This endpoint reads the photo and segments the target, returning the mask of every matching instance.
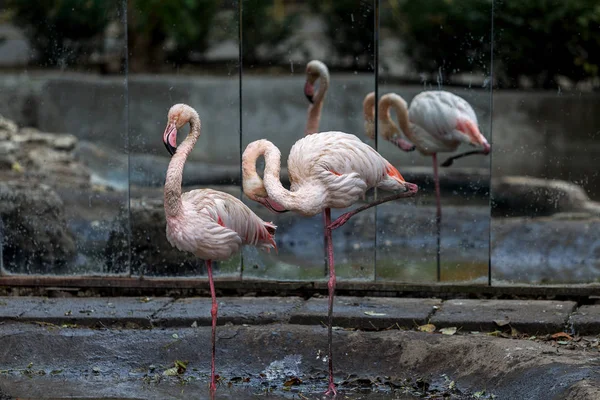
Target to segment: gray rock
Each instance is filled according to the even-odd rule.
[[[562,212],[580,211],[586,209],[590,200],[582,187],[566,181],[541,179],[522,176],[507,176],[492,180],[493,211],[495,216],[542,216]]]
[[[63,212],[63,203],[56,193],[48,186],[43,184],[33,185],[23,180],[0,183],[0,219],[2,223],[0,237],[2,242],[4,267],[13,273],[51,273],[54,268],[60,267],[72,260],[76,252],[74,239],[68,230]]]
[[[105,252],[106,258],[106,265],[108,273],[130,273],[136,275],[174,276],[204,271],[203,262],[192,255],[182,252],[171,246],[166,237],[166,220],[162,200],[131,199],[130,203],[129,218],[125,209],[117,218],[117,228],[110,233]],[[129,251],[131,251],[131,258],[129,261]],[[131,235],[128,234],[131,228]]]

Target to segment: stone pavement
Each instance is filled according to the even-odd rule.
[[[537,334],[551,334],[563,331],[585,335],[595,335],[600,333],[600,305],[585,305],[578,307],[575,301],[522,300],[449,300],[409,298],[351,297],[338,296],[335,301],[334,312],[334,326],[367,330],[382,330],[390,328],[413,329],[430,322],[437,328],[456,327],[459,331],[492,331],[507,327],[511,327],[522,333]],[[128,328],[209,326],[211,322],[210,315],[211,299],[203,297],[177,299],[164,297],[144,298],[129,297],[93,298],[76,297],[58,298],[26,297],[0,297],[0,321],[36,322],[63,325]],[[326,323],[327,311],[327,297],[314,297],[307,300],[297,297],[219,297],[219,325],[262,325],[276,323],[287,323],[297,325],[320,325]]]

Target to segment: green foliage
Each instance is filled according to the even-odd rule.
[[[491,0],[431,0],[425,1],[403,0],[386,0],[382,2],[381,17],[381,26],[387,28],[404,42],[404,52],[418,72],[427,72],[436,74],[441,70],[445,80],[450,79],[453,74],[463,71],[478,70],[486,70],[490,62]]]
[[[495,43],[494,58],[495,74],[502,86],[517,87],[520,77],[528,77],[536,87],[556,87],[556,75],[563,75],[575,81],[600,75],[600,2],[593,0],[494,0]],[[445,80],[460,71],[482,71],[489,74],[491,43],[491,12],[492,0],[432,0],[424,1],[402,0],[383,0],[382,4],[381,25],[394,33],[405,43],[405,53],[418,72],[436,73],[441,67]]]
[[[240,0],[242,2],[242,46],[244,63],[250,66],[259,62],[259,55],[261,47],[270,49],[268,61],[274,60],[281,57],[288,49],[278,49],[277,45],[290,38],[297,28],[299,24],[299,15],[292,13],[286,13],[280,3],[279,9],[276,5],[278,0],[273,1],[265,0]],[[296,46],[292,44],[287,48]]]
[[[37,49],[40,65],[53,65],[75,61],[80,55],[91,52],[101,45],[101,35],[108,22],[115,17],[120,10],[119,2],[115,0],[46,0],[37,2],[24,0],[6,0],[6,8],[12,15],[15,22],[24,28],[33,47]]]
[[[309,0],[311,9],[322,17],[326,24],[326,32],[332,43],[336,55],[340,57],[351,56],[353,69],[373,69],[374,51],[374,2],[370,0]]]
[[[600,3],[596,0],[497,0],[495,9],[496,41],[496,52],[499,76],[510,86],[516,86],[518,77],[522,75],[531,78],[538,87],[556,87],[554,80],[558,74],[576,81],[589,77],[599,75],[600,57]]]
[[[189,58],[189,53],[193,51],[202,53],[207,49],[209,33],[212,27],[215,16],[221,5],[221,0],[128,0],[129,18],[128,31],[132,44],[140,46],[138,52],[142,58],[147,57],[149,53],[157,53],[164,45],[165,40],[172,39],[175,46],[169,53],[170,58],[177,63],[186,62]],[[160,51],[159,59],[147,60],[149,62],[162,62],[163,55]]]

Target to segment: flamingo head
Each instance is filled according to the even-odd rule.
[[[172,155],[177,151],[177,131],[195,116],[197,117],[196,111],[191,107],[185,104],[176,104],[169,109],[168,116],[168,122],[163,135],[163,141],[168,152]]]
[[[457,124],[457,129],[464,134],[465,141],[471,145],[474,146],[482,147],[483,149],[482,153],[486,155],[491,151],[491,147],[479,129],[476,122],[468,119],[463,119],[459,118]]]
[[[328,69],[325,64],[317,60],[313,60],[308,63],[306,67],[306,81],[304,89],[305,96],[306,96],[310,103],[314,103],[318,99],[315,99],[315,89],[314,85],[317,79],[321,78],[321,87],[318,91],[323,94],[319,96],[319,101],[324,94],[324,93],[329,81],[329,73]]]
[[[277,202],[270,198],[266,190],[262,180],[257,174],[256,176],[243,179],[243,190],[248,198],[261,204],[271,211],[275,213],[283,213],[289,211]]]

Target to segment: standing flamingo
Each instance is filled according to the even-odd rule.
[[[305,95],[311,104],[309,105],[307,123],[305,131],[305,135],[307,135],[319,132],[319,125],[324,99],[329,86],[330,75],[327,66],[322,62],[318,60],[311,60],[306,67],[306,81],[304,89]],[[315,92],[314,85],[318,78],[319,80],[319,87],[316,93]]]
[[[445,161],[442,166],[450,166],[453,160],[472,154],[488,154],[491,148],[486,139],[479,130],[477,118],[473,109],[466,100],[447,91],[427,91],[414,96],[409,109],[405,100],[395,93],[390,93],[381,97],[379,104],[379,116],[382,134],[385,139],[395,144],[404,151],[413,151],[415,146],[422,155],[432,156],[437,209],[436,218],[437,242],[437,280],[441,279],[440,258],[441,226],[441,205],[437,157],[437,152],[454,152],[461,143],[482,147],[483,150],[472,151],[452,157]],[[369,93],[362,104],[365,116],[365,126],[368,137],[374,138],[374,93]],[[396,111],[400,128],[395,124],[390,115],[390,106]],[[408,142],[398,136],[401,132],[415,145],[411,148]]]
[[[166,217],[166,235],[170,244],[182,251],[189,252],[206,261],[212,300],[212,322],[211,391],[216,390],[215,369],[215,340],[217,313],[218,309],[212,273],[212,260],[226,260],[239,251],[242,245],[253,245],[266,250],[277,247],[273,238],[276,227],[272,223],[264,222],[249,209],[243,202],[229,194],[209,189],[194,190],[182,194],[182,179],[184,164],[200,135],[201,129],[201,122],[197,112],[190,106],[183,104],[176,104],[168,111],[168,123],[163,135],[163,142],[172,157],[167,171],[164,192],[164,205]],[[184,141],[177,147],[177,130],[189,122],[190,132]]]
[[[245,194],[251,199],[265,205],[272,210],[284,209],[294,211],[306,216],[313,216],[324,211],[326,218],[326,230],[329,273],[328,289],[329,293],[328,330],[329,384],[326,394],[337,394],[333,378],[332,345],[332,327],[333,301],[336,282],[331,231],[342,226],[353,215],[374,206],[391,200],[414,196],[418,189],[416,185],[405,181],[400,172],[371,147],[355,136],[340,132],[323,132],[315,135],[309,135],[296,142],[291,149],[288,159],[288,172],[292,190],[285,189],[280,182],[280,162],[281,154],[278,148],[266,139],[255,141],[247,146],[242,156],[243,188]],[[374,187],[401,192],[363,206],[342,215],[331,224],[331,208],[345,208],[351,206],[364,196],[367,190]],[[261,156],[265,157],[265,165],[263,179],[256,173],[256,161]]]

